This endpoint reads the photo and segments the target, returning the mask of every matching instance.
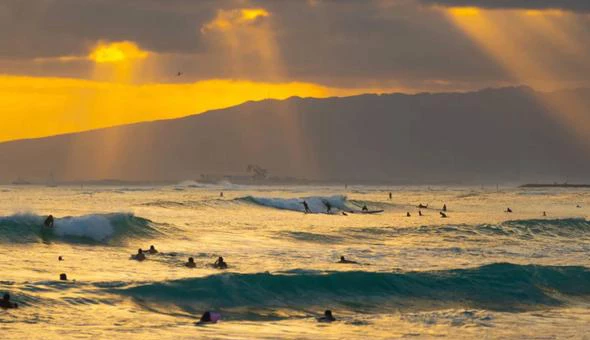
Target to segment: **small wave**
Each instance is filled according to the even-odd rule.
[[[146,202],[139,205],[152,207],[169,208],[178,208],[186,206],[186,204],[185,203],[173,201],[158,200],[156,201]]]
[[[193,188],[216,189],[238,189],[244,187],[243,185],[239,185],[231,183],[227,180],[222,180],[216,183],[204,183],[191,180],[187,180],[179,183],[175,186],[176,189]]]
[[[287,231],[281,233],[281,234],[293,239],[300,241],[312,242],[323,243],[337,243],[342,242],[343,238],[339,236],[321,234],[306,232],[291,231]]]
[[[428,310],[439,308],[478,308],[490,310],[509,311],[527,310],[564,305],[576,299],[587,300],[590,296],[590,272],[588,268],[574,266],[560,267],[498,263],[475,268],[422,272],[379,273],[375,272],[331,272],[327,273],[301,272],[297,274],[273,274],[267,273],[245,274],[228,273],[199,278],[191,278],[147,284],[131,287],[112,289],[113,292],[129,296],[143,302],[150,301],[156,304],[166,303],[193,310],[220,309],[230,310],[247,308],[303,310],[316,307],[333,306],[358,312],[382,311],[387,309]]]
[[[55,218],[54,228],[43,228],[44,216],[29,214],[22,214],[0,217],[0,242],[27,243],[43,241],[68,241],[82,243],[116,243],[129,238],[149,236],[156,232],[149,220],[126,213],[116,213],[112,214],[97,214],[74,217]]]

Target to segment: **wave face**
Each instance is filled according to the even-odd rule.
[[[438,308],[478,308],[503,311],[514,311],[564,305],[573,298],[589,300],[590,296],[590,270],[583,267],[559,267],[498,263],[475,268],[425,272],[388,273],[366,272],[333,272],[327,273],[292,271],[281,274],[258,273],[254,274],[225,274],[155,283],[114,290],[142,301],[149,301],[155,304],[167,303],[191,309],[230,309],[257,308],[299,309],[336,307],[361,312],[382,311],[390,309],[428,310]]]
[[[0,217],[0,242],[25,243],[55,241],[82,243],[116,243],[128,238],[148,236],[156,232],[149,220],[125,213],[117,213],[113,214],[98,214],[73,217],[55,218],[54,228],[44,228],[43,223],[46,217],[32,214],[21,214],[4,217]]]
[[[347,204],[347,200],[346,196],[340,195],[333,196],[315,196],[299,198],[270,198],[250,196],[239,198],[237,200],[267,207],[285,210],[298,211],[303,212],[304,210],[303,201],[307,202],[310,209],[313,213],[322,213],[326,212],[326,207],[325,202],[329,202],[333,209],[347,211],[353,210]]]

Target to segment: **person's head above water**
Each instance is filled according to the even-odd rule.
[[[142,254],[143,252],[143,251],[140,247],[138,250],[138,254]]]
[[[155,246],[153,245],[151,245],[149,249],[151,250],[155,250]]]
[[[340,261],[345,261],[345,257],[343,256],[341,256],[340,259]]]
[[[194,263],[194,258],[193,257],[189,257],[188,260],[189,263]]]
[[[67,275],[65,273],[61,273],[59,277],[60,277],[60,280],[65,281],[69,280],[67,279]]]

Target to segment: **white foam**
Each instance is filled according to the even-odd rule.
[[[306,202],[313,213],[322,213],[326,212],[326,202],[329,202],[333,210],[342,210],[347,211],[351,209],[346,204],[347,201],[346,196],[338,195],[334,196],[325,196],[327,197],[318,196],[299,198],[289,198],[291,199],[278,198],[251,197],[251,200],[258,204],[270,207],[281,209],[297,211],[304,211],[304,207],[303,202]]]
[[[107,217],[99,215],[87,215],[89,216],[73,217],[68,217],[60,219],[56,219],[54,225],[54,233],[60,236],[65,236],[86,237],[98,241],[106,240],[114,234],[114,228]]]

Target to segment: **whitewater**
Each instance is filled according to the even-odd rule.
[[[484,187],[286,186],[212,185],[186,181],[176,185],[141,187],[86,186],[73,187],[0,186],[0,293],[8,292],[20,308],[0,310],[0,333],[11,339],[113,338],[152,339],[394,339],[398,338],[503,339],[521,338],[582,339],[590,334],[590,189],[543,189],[508,187]],[[221,322],[204,326],[195,324],[205,310],[221,314]],[[130,260],[131,255],[154,244],[159,251],[142,262]],[[315,321],[329,308],[338,321],[328,324]],[[224,271],[209,266],[221,255],[230,267]],[[49,213],[55,217],[54,229],[41,228]],[[385,210],[379,214],[361,214],[364,204],[371,210]],[[190,256],[196,261],[196,269],[183,266]],[[359,263],[337,264],[341,256]],[[443,205],[447,205],[447,219],[438,214]],[[60,273],[66,273],[69,281],[59,281]],[[312,213],[305,214],[303,202],[307,203]]]

